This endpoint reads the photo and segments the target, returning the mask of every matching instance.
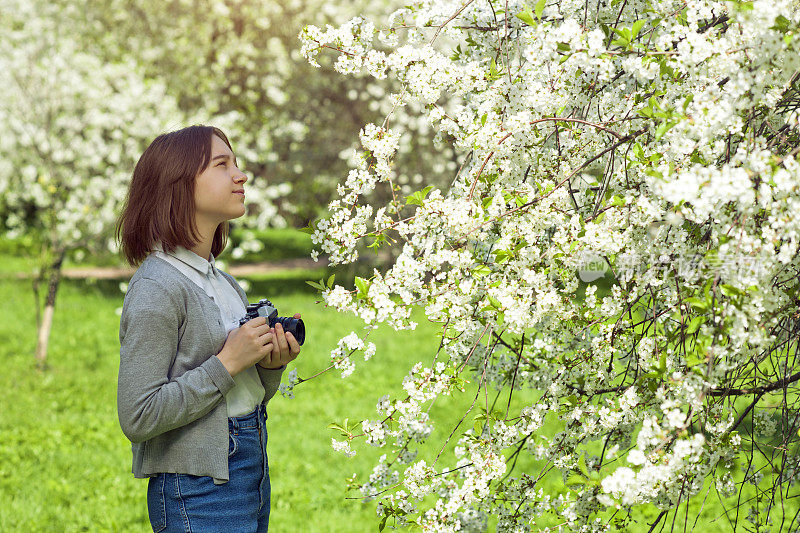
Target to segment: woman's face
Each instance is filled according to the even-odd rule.
[[[212,135],[211,158],[208,167],[198,174],[195,180],[195,214],[199,227],[208,224],[215,228],[219,223],[242,216],[245,212],[245,205],[244,184],[248,179],[237,167],[235,156],[232,151],[224,141],[216,135]]]

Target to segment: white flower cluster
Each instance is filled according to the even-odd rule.
[[[628,453],[628,462],[636,468],[620,467],[602,480],[603,494],[598,495],[598,500],[605,505],[615,505],[615,498],[622,505],[628,506],[645,502],[653,502],[663,505],[674,505],[682,498],[697,492],[702,488],[702,482],[697,483],[693,478],[694,470],[707,471],[710,467],[701,461],[703,457],[705,440],[702,434],[696,434],[689,439],[680,439],[675,442],[670,453],[649,455],[642,450],[642,443],[662,442],[663,433],[658,433],[662,431],[652,419],[645,419],[639,438],[639,446]],[[656,448],[648,446],[644,449]]]
[[[354,332],[352,332],[338,341],[337,347],[332,350],[330,354],[331,361],[333,366],[341,371],[341,376],[343,379],[351,375],[355,369],[355,365],[350,356],[356,351],[360,350],[364,350],[364,359],[369,360],[376,351],[376,347],[373,342],[367,343]]]
[[[519,0],[480,2],[417,0],[394,14],[384,30],[361,18],[339,28],[306,28],[302,51],[313,62],[323,49],[334,52],[341,72],[399,81],[403,90],[383,98],[395,108],[420,103],[433,130],[454,140],[461,162],[449,189],[425,188],[396,199],[394,156],[405,131],[369,124],[361,134],[362,152],[329,208],[330,217],[317,222],[314,242],[336,262],[355,261],[357,246],[366,239],[399,240],[402,247],[391,268],[359,282],[355,292],[338,286],[323,292],[327,304],[359,316],[371,327],[383,321],[398,329],[413,327],[411,308],[422,306],[428,319],[444,326],[435,364],[415,361],[403,384],[406,400],[381,399],[377,409],[383,420],[363,423],[370,445],[394,444],[397,461],[380,462],[380,479],[407,459],[409,443],[428,440],[435,423],[422,405],[461,389],[466,375],[483,391],[493,387],[504,397],[535,390],[537,402],[508,404],[502,417],[487,408],[479,430],[463,429],[449,469],[418,462],[403,471],[403,485],[381,501],[381,511],[390,514],[419,507],[417,521],[426,531],[454,531],[485,527],[483,510],[493,510],[507,531],[528,531],[542,513],[556,514],[569,530],[602,531],[605,508],[654,504],[663,508],[686,503],[721,466],[730,470],[740,450],[736,397],[760,398],[797,372],[773,351],[784,349],[779,325],[791,322],[800,277],[800,166],[796,160],[798,91],[793,77],[800,66],[800,14],[788,0],[741,2],[701,0],[585,4],[578,0],[551,1],[541,10]],[[572,491],[558,496],[545,494],[523,476],[501,480],[508,472],[507,457],[521,454],[559,469]],[[754,423],[761,438],[774,438],[776,416],[754,403]],[[384,187],[392,201],[372,206],[369,195]],[[728,495],[734,482],[723,474],[717,485]],[[434,492],[440,499],[424,509],[419,499]],[[383,490],[392,484],[378,483],[369,490]],[[626,457],[629,466],[608,466]]]
[[[294,387],[299,381],[297,374],[297,370],[298,369],[294,368],[286,374],[284,379],[280,384],[278,389],[282,396],[289,398],[294,398],[294,393],[293,391]]]
[[[347,457],[352,457],[357,453],[351,449],[349,440],[341,441],[332,438],[331,441],[332,448],[337,452],[343,453]]]
[[[373,469],[368,482],[362,485],[360,489],[364,500],[368,501],[374,498],[381,491],[389,487],[397,484],[399,480],[399,476],[398,472],[391,470],[387,463],[387,455],[383,454],[379,459],[379,462]]]

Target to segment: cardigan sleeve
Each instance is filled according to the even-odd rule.
[[[121,429],[132,442],[142,442],[165,432],[188,424],[209,412],[235,384],[233,379],[215,353],[199,366],[169,380],[169,370],[177,353],[182,315],[179,306],[166,288],[154,279],[142,278],[132,284],[125,297],[120,324],[120,365],[118,379],[117,404]]]
[[[257,364],[255,366],[262,384],[265,390],[264,404],[266,403],[274,396],[278,389],[281,382],[282,374],[287,366],[285,365],[275,369],[270,369],[264,368]]]

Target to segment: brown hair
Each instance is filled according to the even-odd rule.
[[[157,136],[140,157],[134,169],[126,201],[116,227],[116,237],[130,266],[138,266],[161,240],[164,250],[172,253],[178,245],[190,249],[200,241],[195,221],[195,209],[194,196],[196,176],[206,168],[210,161],[212,136],[217,135],[231,148],[227,136],[216,127],[195,125]],[[226,220],[217,227],[212,241],[211,254],[215,257],[225,249],[229,232],[229,224]]]

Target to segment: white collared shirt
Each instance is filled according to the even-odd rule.
[[[210,253],[208,261],[182,246],[178,246],[173,253],[165,252],[161,243],[157,243],[152,253],[170,263],[202,289],[218,306],[223,324],[228,332],[239,327],[238,320],[245,315],[246,309],[238,293],[216,268],[214,257]],[[264,399],[265,391],[255,367],[250,367],[233,377],[236,384],[225,396],[229,417],[241,416],[250,412]]]

